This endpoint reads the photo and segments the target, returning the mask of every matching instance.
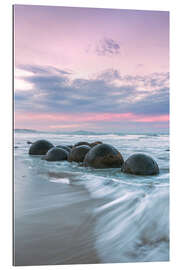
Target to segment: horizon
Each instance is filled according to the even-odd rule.
[[[15,65],[14,69],[15,129],[38,129],[42,131],[53,132],[77,132],[74,130],[82,130],[96,132],[136,133],[140,131],[144,133],[169,133],[169,11],[152,11],[116,9],[41,6],[25,5],[14,5],[14,33]]]
[[[38,133],[36,132],[43,133],[53,133],[68,134],[72,134],[72,133],[76,135],[82,135],[87,133],[88,134],[96,135],[97,134],[103,134],[101,135],[108,134],[130,134],[134,135],[149,134],[160,134],[169,135],[169,131],[157,132],[129,132],[123,131],[109,132],[105,132],[101,131],[97,132],[88,130],[74,130],[70,131],[54,130],[39,130],[23,128],[14,128],[14,132],[19,131],[25,131],[30,133],[30,132],[34,133],[32,132]]]

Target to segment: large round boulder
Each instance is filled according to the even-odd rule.
[[[59,145],[55,147],[63,149],[66,150],[69,154],[71,150],[71,148],[70,147],[61,145]]]
[[[46,140],[39,140],[31,144],[29,151],[29,154],[32,155],[45,155],[48,151],[50,149],[53,147],[53,144]]]
[[[74,147],[71,151],[68,158],[68,161],[73,162],[71,161],[79,162],[83,162],[84,159],[89,150],[91,149],[90,146],[86,145],[79,145],[81,146]]]
[[[147,155],[138,153],[140,154],[134,154],[129,157],[124,163],[122,167],[122,172],[137,175],[154,175],[159,173],[159,169],[158,165],[154,159]]]
[[[44,160],[51,161],[60,161],[67,160],[68,156],[68,152],[66,150],[61,148],[54,147],[52,148],[51,148],[43,158]]]
[[[73,147],[73,145],[67,145],[68,148],[72,149]]]
[[[84,141],[80,142],[79,142],[74,145],[74,147],[81,146],[82,145],[86,145],[90,146],[90,143],[86,142],[82,142]]]
[[[118,150],[114,147],[108,144],[99,144],[91,148],[91,149],[87,154],[85,157],[84,162],[84,166],[89,166],[95,168],[120,168],[122,165],[124,161],[122,156]]]
[[[98,141],[91,143],[90,146],[93,147],[99,144],[103,144],[102,143],[101,141]]]

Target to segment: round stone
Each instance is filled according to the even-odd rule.
[[[69,154],[71,150],[71,148],[70,147],[61,145],[59,145],[55,147],[63,149],[66,150]]]
[[[73,162],[71,161],[79,162],[83,162],[84,159],[89,150],[91,149],[90,146],[86,145],[79,145],[81,146],[74,147],[71,151],[69,155],[68,161]]]
[[[74,147],[81,146],[82,145],[86,145],[90,146],[90,143],[86,142],[79,142],[75,144]]]
[[[73,147],[73,145],[67,145],[68,148],[72,149]]]
[[[48,151],[50,149],[53,147],[53,144],[46,140],[39,140],[31,144],[29,151],[29,154],[32,155],[45,155]]]
[[[96,168],[120,168],[122,165],[124,161],[122,156],[120,152],[114,147],[108,144],[98,144],[92,148],[91,149],[87,154],[85,157],[84,162],[84,166],[88,166]]]
[[[51,148],[43,158],[44,160],[51,161],[60,161],[67,160],[68,156],[68,152],[66,150],[61,148],[54,147],[52,148]]]
[[[159,173],[159,169],[158,165],[155,160],[151,157],[147,155],[138,153],[140,154],[134,154],[129,157],[124,163],[122,167],[122,172],[137,175],[155,175]]]
[[[93,147],[99,144],[102,144],[102,142],[98,141],[91,143],[90,146]]]

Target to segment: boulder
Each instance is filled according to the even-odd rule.
[[[68,158],[68,161],[73,162],[71,161],[79,162],[83,162],[84,159],[89,150],[91,149],[90,146],[86,145],[79,145],[81,146],[74,147],[71,151]]]
[[[84,161],[84,165],[85,167],[89,166],[95,168],[120,168],[122,165],[124,161],[122,156],[118,150],[114,147],[108,144],[98,144],[92,148],[91,149],[87,154],[85,157]]]
[[[68,146],[71,150],[73,147],[73,145],[67,145],[67,148]]]
[[[154,159],[147,155],[138,153],[140,154],[134,154],[129,157],[124,163],[122,167],[122,172],[131,174],[140,175],[154,175],[159,173],[159,169],[158,165]]]
[[[61,145],[59,145],[55,147],[63,149],[66,150],[69,154],[71,150],[71,148],[70,147]]]
[[[91,143],[90,146],[93,147],[99,144],[102,144],[102,142],[98,141]]]
[[[82,145],[86,145],[90,146],[90,143],[86,142],[79,142],[75,144],[74,147],[81,146]]]
[[[46,140],[39,140],[31,144],[29,151],[29,154],[32,155],[45,155],[48,151],[50,149],[53,147],[53,144]]]
[[[68,153],[65,149],[54,147],[50,149],[43,158],[44,160],[51,161],[60,161],[67,160],[68,157]]]

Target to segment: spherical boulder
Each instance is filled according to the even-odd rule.
[[[49,149],[53,147],[53,144],[46,140],[39,140],[31,144],[29,151],[29,154],[32,155],[45,155]]]
[[[79,142],[75,144],[74,147],[81,146],[82,145],[86,145],[90,146],[90,143],[86,142]]]
[[[84,159],[89,150],[91,149],[90,146],[86,145],[79,145],[81,146],[74,147],[71,151],[68,158],[68,161],[73,162],[71,161],[79,162],[83,162]]]
[[[71,150],[73,147],[73,145],[67,145],[67,148],[68,146]]]
[[[93,147],[99,144],[102,144],[102,142],[98,141],[91,143],[90,146]]]
[[[138,153],[140,154],[134,154],[129,157],[124,163],[122,167],[122,172],[137,175],[154,175],[159,173],[159,169],[158,165],[154,159],[147,155]]]
[[[50,149],[43,158],[44,160],[51,161],[60,161],[67,160],[68,157],[68,153],[65,149],[54,147]]]
[[[69,154],[71,150],[71,148],[70,147],[61,145],[59,145],[55,147],[63,149],[66,150]]]
[[[95,168],[120,168],[122,165],[124,161],[122,156],[118,150],[114,147],[108,144],[99,144],[90,149],[92,150],[90,150],[86,155],[83,163],[85,167],[89,166]]]

